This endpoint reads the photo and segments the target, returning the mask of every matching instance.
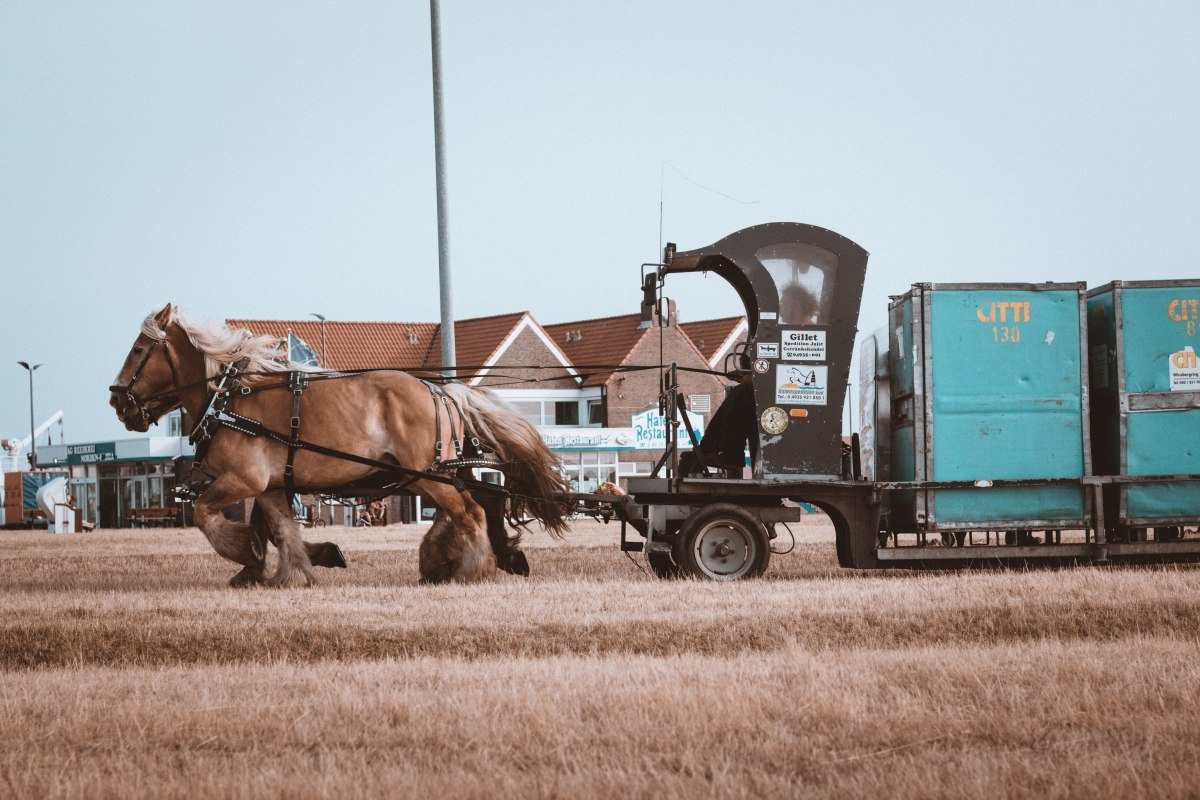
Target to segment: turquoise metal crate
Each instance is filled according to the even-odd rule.
[[[981,488],[922,489],[890,493],[889,522],[896,531],[938,531],[1088,528],[1090,496],[1076,480],[1091,474],[1089,439],[1084,283],[1047,284],[916,284],[909,293],[893,299],[889,309],[889,368],[892,398],[891,479],[897,481],[973,481]],[[1029,480],[1029,485],[986,489],[989,480]]]
[[[1200,475],[1200,363],[1196,360],[1200,344],[1200,279],[1162,281],[1116,281],[1088,292],[1089,346],[1092,403],[1092,438],[1096,470],[1104,475],[1131,476]],[[1109,527],[1138,528],[1196,524],[1200,521],[1200,482],[1119,483],[1105,490],[1105,519]]]

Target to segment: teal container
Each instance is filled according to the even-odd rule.
[[[891,461],[893,481],[966,481],[1027,480],[1033,483],[1017,487],[926,489],[891,493],[889,516],[894,531],[935,531],[1086,528],[1091,500],[1078,479],[1091,474],[1087,391],[1084,283],[1047,284],[918,284],[908,293],[892,300],[889,310],[889,368],[892,396]],[[1036,484],[1049,479],[1068,479],[1060,485]]]
[[[1089,352],[1091,375],[1093,457],[1099,474],[1121,476],[1200,475],[1200,341],[1200,280],[1113,282],[1088,292]],[[1105,496],[1105,516],[1107,525],[1134,528],[1193,524],[1200,520],[1200,482],[1173,482],[1119,483],[1109,488]]]

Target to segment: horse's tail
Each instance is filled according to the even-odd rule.
[[[443,389],[457,404],[468,420],[473,432],[487,449],[492,450],[503,463],[507,487],[511,494],[510,512],[517,516],[531,516],[540,521],[552,536],[560,538],[565,531],[570,510],[564,496],[570,490],[559,459],[546,445],[535,426],[487,389],[469,387],[460,383],[448,383]]]

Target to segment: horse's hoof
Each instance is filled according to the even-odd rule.
[[[339,546],[332,542],[310,543],[305,542],[305,548],[310,560],[313,565],[329,568],[344,568],[348,566],[347,562]]]
[[[530,568],[525,554],[521,551],[517,550],[512,550],[502,562],[498,565],[504,572],[523,577],[528,577],[530,574]]]
[[[428,570],[428,574],[423,574],[420,579],[419,584],[424,585],[434,585],[447,583],[451,581],[454,571],[454,565],[450,564],[443,564]]]
[[[242,588],[261,585],[264,583],[263,571],[261,566],[246,566],[229,580],[229,586],[233,588]]]

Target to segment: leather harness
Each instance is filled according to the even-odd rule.
[[[420,479],[450,484],[460,491],[469,489],[504,493],[503,489],[494,484],[462,477],[457,474],[460,469],[478,467],[498,468],[501,464],[494,454],[487,451],[468,427],[468,420],[456,401],[438,386],[427,381],[421,381],[429,389],[434,405],[435,433],[435,451],[432,465],[423,471],[326,447],[301,438],[301,398],[313,378],[330,379],[349,376],[341,373],[314,373],[290,371],[286,382],[246,386],[242,384],[247,358],[224,367],[215,391],[210,394],[208,405],[188,438],[196,447],[195,463],[202,465],[216,428],[225,427],[251,437],[264,436],[287,446],[287,454],[284,470],[284,490],[290,501],[297,491],[294,481],[294,461],[297,450],[304,450],[372,467],[398,480],[379,488],[402,490]],[[283,387],[292,391],[292,411],[289,431],[286,435],[268,428],[259,421],[234,412],[227,407],[232,398]],[[455,458],[444,460],[441,417],[443,409],[447,415]],[[455,417],[462,418],[465,437],[471,451],[469,455],[464,453]],[[341,486],[321,489],[335,494]]]

